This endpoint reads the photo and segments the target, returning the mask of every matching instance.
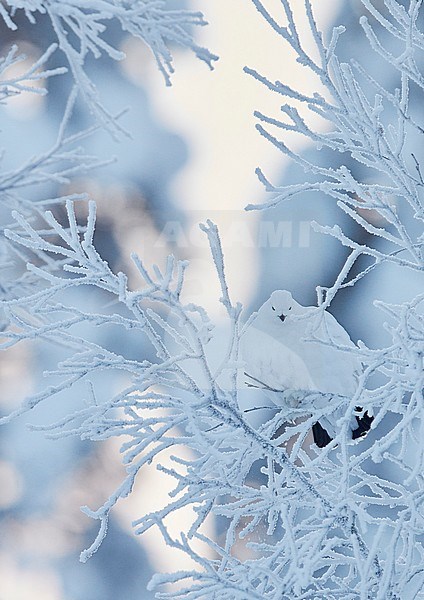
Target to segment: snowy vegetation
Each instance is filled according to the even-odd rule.
[[[123,435],[122,453],[128,476],[99,509],[84,507],[83,512],[100,523],[98,537],[80,556],[84,562],[95,553],[107,532],[109,514],[117,502],[130,494],[136,478],[145,469],[160,469],[176,483],[168,504],[146,515],[135,515],[135,534],[155,528],[168,545],[187,554],[196,566],[191,570],[155,575],[150,584],[159,598],[258,599],[409,599],[424,594],[423,483],[424,293],[400,305],[378,302],[377,307],[385,313],[391,344],[375,350],[358,341],[355,351],[364,368],[355,394],[344,401],[337,437],[323,449],[311,442],[310,426],[335,405],[321,401],[312,417],[313,392],[305,392],[301,405],[289,415],[275,409],[273,417],[255,426],[240,406],[239,397],[243,387],[243,364],[238,351],[245,317],[240,304],[232,299],[225,275],[225,260],[216,226],[210,221],[200,226],[209,243],[227,317],[226,335],[220,350],[221,362],[217,367],[213,355],[214,324],[202,307],[182,301],[185,274],[190,265],[171,256],[163,265],[147,265],[133,254],[140,281],[134,289],[123,272],[114,273],[94,247],[96,207],[81,194],[31,201],[22,192],[46,181],[64,182],[102,162],[84,152],[84,140],[96,126],[119,132],[118,122],[106,111],[83,67],[88,54],[106,53],[112,60],[123,57],[101,37],[110,20],[118,20],[122,28],[149,45],[168,83],[173,64],[165,40],[177,40],[210,64],[216,58],[193,43],[186,25],[204,23],[201,14],[166,10],[165,3],[155,1],[45,2],[9,1],[0,7],[1,16],[12,30],[16,13],[22,10],[31,23],[40,12],[49,18],[75,82],[54,148],[12,171],[0,173],[3,213],[13,213],[1,239],[2,351],[26,342],[57,345],[62,356],[45,389],[27,398],[20,408],[1,419],[3,425],[70,389],[74,389],[75,411],[41,428],[52,438],[70,436],[96,441]],[[323,37],[315,21],[310,0],[304,2],[314,49],[307,52],[288,0],[282,0],[280,14],[270,14],[262,1],[253,0],[261,19],[297,54],[297,60],[317,78],[321,91],[310,96],[246,67],[247,72],[285,101],[280,118],[257,113],[259,133],[304,168],[306,179],[289,186],[273,185],[257,170],[272,199],[250,209],[266,209],[310,191],[325,193],[368,235],[364,244],[338,226],[314,225],[317,232],[335,237],[350,253],[332,286],[317,288],[317,303],[322,312],[329,307],[338,292],[374,275],[386,263],[419,278],[423,269],[423,209],[422,138],[424,131],[419,105],[410,99],[424,94],[422,4],[420,0],[374,2],[363,0],[362,29],[383,70],[392,70],[397,78],[396,88],[387,89],[358,62],[345,63],[337,58],[345,30],[340,25]],[[63,68],[48,69],[48,61],[57,46],[50,46],[39,60],[18,79],[6,76],[9,65],[21,59],[15,47],[2,60],[1,100],[27,89],[28,82],[61,76]],[[67,135],[67,125],[78,94],[91,106],[96,121],[92,129]],[[108,327],[144,349],[146,356],[135,358],[102,343],[96,332]],[[356,406],[375,417],[368,437],[353,444],[347,429]],[[318,150],[315,162],[295,153],[284,141],[285,130],[307,137]],[[194,515],[190,529],[175,535],[168,528],[169,517],[190,506]],[[123,387],[107,395],[97,387],[104,371],[113,371]],[[104,293],[104,311],[91,310],[88,299],[94,288]],[[300,104],[321,117],[326,126],[315,132]],[[367,173],[361,178],[352,166],[357,163]],[[218,523],[224,534],[217,535],[209,523]],[[160,460],[170,450],[173,466]]]

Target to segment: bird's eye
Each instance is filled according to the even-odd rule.
[[[275,307],[272,306],[272,310],[275,311]]]

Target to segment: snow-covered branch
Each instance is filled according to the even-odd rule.
[[[386,66],[399,72],[399,87],[393,91],[387,90],[367,73],[365,66],[352,59],[350,63],[340,62],[337,53],[338,44],[342,44],[344,27],[334,27],[329,40],[326,44],[314,18],[310,1],[306,0],[305,9],[319,59],[312,58],[304,49],[292,15],[289,2],[282,2],[283,13],[288,25],[280,25],[266,9],[260,0],[253,0],[256,7],[269,24],[285,41],[297,55],[297,60],[319,80],[325,91],[308,96],[279,81],[271,81],[251,68],[244,69],[271,91],[289,101],[280,108],[284,118],[274,118],[257,111],[257,131],[284,154],[302,166],[305,172],[312,175],[311,180],[288,186],[273,186],[261,170],[257,170],[258,176],[273,197],[261,206],[248,206],[247,209],[270,208],[307,191],[321,192],[337,200],[337,205],[384,249],[362,248],[362,253],[371,257],[375,265],[389,261],[423,271],[423,238],[405,224],[405,216],[423,222],[424,214],[422,198],[423,184],[419,163],[412,164],[410,148],[406,143],[407,134],[414,130],[422,134],[423,130],[411,113],[409,102],[411,81],[421,86],[422,75],[418,72],[419,53],[422,49],[423,33],[417,28],[421,1],[413,0],[407,10],[393,0],[384,1],[386,16],[369,1],[362,2],[386,33],[386,46],[394,39],[402,44],[402,51],[397,57],[384,49],[374,29],[365,17],[360,20],[373,49],[384,59]],[[318,152],[311,161],[293,151],[278,134],[285,131],[294,132],[305,137],[319,150],[325,148],[333,154],[335,163],[343,163],[338,167],[320,164]],[[321,232],[335,237],[355,251],[361,247],[337,226],[333,228],[318,228]],[[325,121],[325,128],[319,130],[309,125],[307,116],[300,112],[293,102],[300,102],[310,111]],[[365,167],[369,175],[365,179],[356,166]],[[348,155],[351,167],[343,164]],[[377,215],[379,224],[374,223],[373,215]]]
[[[168,588],[156,597],[229,600],[354,599],[400,600],[423,588],[423,486],[424,294],[403,303],[375,302],[387,319],[388,346],[375,349],[353,341],[327,310],[339,290],[351,287],[385,261],[414,274],[423,270],[422,233],[409,225],[424,220],[420,163],[406,152],[407,133],[424,133],[409,104],[411,85],[423,87],[417,55],[424,47],[424,38],[418,27],[421,2],[412,0],[406,10],[394,0],[384,0],[385,14],[369,0],[362,0],[376,24],[360,20],[373,50],[391,66],[399,78],[399,88],[387,91],[357,63],[341,63],[337,54],[344,28],[335,27],[326,43],[313,17],[311,0],[304,1],[307,20],[317,50],[312,57],[305,49],[289,0],[281,0],[283,26],[259,0],[252,1],[270,26],[295,52],[298,60],[324,87],[326,92],[306,95],[281,82],[273,82],[251,69],[246,70],[268,88],[286,99],[281,120],[257,112],[259,132],[312,176],[311,181],[275,188],[260,170],[258,176],[275,197],[261,208],[272,206],[306,191],[323,192],[337,200],[338,205],[375,243],[354,240],[338,226],[313,225],[318,231],[336,238],[350,251],[332,287],[319,286],[317,307],[296,307],[288,291],[272,296],[291,300],[286,310],[270,302],[271,331],[260,328],[259,311],[246,324],[241,304],[232,300],[218,228],[209,220],[200,227],[207,238],[225,313],[225,325],[215,323],[203,307],[185,301],[185,280],[190,264],[171,255],[160,265],[146,265],[136,253],[131,256],[139,278],[136,286],[124,272],[115,273],[95,247],[96,205],[81,195],[30,202],[20,196],[21,189],[52,181],[60,184],[99,163],[76,144],[92,131],[69,136],[66,130],[79,91],[109,128],[112,118],[103,108],[85,70],[86,57],[104,54],[119,60],[123,56],[105,40],[107,24],[117,19],[123,30],[146,41],[168,81],[173,68],[166,40],[189,46],[208,64],[215,58],[193,43],[186,26],[204,24],[200,14],[166,9],[162,1],[121,2],[117,0],[48,2],[10,0],[0,5],[0,14],[12,30],[19,10],[33,23],[38,12],[49,17],[76,81],[56,140],[51,149],[14,170],[0,174],[1,197],[15,220],[3,231],[10,251],[27,265],[27,272],[11,286],[1,283],[0,350],[24,344],[46,344],[57,349],[57,361],[45,375],[50,384],[29,394],[21,406],[0,419],[4,425],[53,398],[59,406],[62,393],[72,390],[74,408],[49,425],[36,426],[53,439],[70,436],[96,442],[119,436],[126,476],[100,507],[83,507],[84,514],[99,522],[98,536],[80,556],[83,563],[95,553],[106,534],[111,509],[132,492],[135,482],[146,469],[156,468],[173,487],[165,503],[133,521],[137,535],[155,529],[167,545],[188,555],[195,567],[153,577],[150,589]],[[295,131],[339,157],[338,166],[294,153],[279,134]],[[328,123],[325,131],[314,129],[297,106],[299,101]],[[276,363],[276,381],[284,369],[295,386],[273,384],[260,377]],[[319,422],[333,426],[328,442],[313,443],[311,431]],[[28,81],[63,71],[40,71],[53,47],[25,74]],[[191,526],[175,533],[176,518],[189,507],[193,516]],[[269,403],[243,409],[243,396],[250,390]],[[273,334],[277,323],[286,326],[292,318],[294,334],[278,341]],[[248,332],[258,364],[248,364],[242,348]],[[373,174],[367,181],[343,163],[345,156]],[[3,97],[25,89],[19,81],[5,78]],[[101,384],[106,371],[115,374],[115,384],[106,391]],[[361,256],[369,257],[367,267],[352,276],[352,270]],[[254,425],[249,413],[265,408],[268,415]],[[367,416],[367,438],[352,431]],[[337,381],[337,391],[322,384],[327,375]],[[4,62],[3,72],[16,60],[14,49]],[[381,217],[378,223],[367,218],[371,210]],[[346,377],[336,378],[338,360]],[[210,525],[223,522],[220,535]],[[329,357],[322,369],[318,357]]]
[[[125,58],[124,53],[109,43],[107,34],[109,26],[114,22],[118,23],[124,32],[145,42],[153,54],[157,64],[165,79],[167,86],[171,83],[170,77],[174,71],[171,51],[168,46],[174,43],[191,50],[211,68],[218,57],[195,43],[190,30],[194,26],[203,26],[207,24],[200,12],[169,9],[163,0],[138,0],[131,2],[124,2],[120,0],[70,1],[66,0],[38,1],[7,0],[7,4],[0,6],[0,14],[9,28],[15,30],[17,26],[14,20],[18,13],[22,10],[31,24],[36,24],[38,14],[47,16],[50,20],[59,48],[63,51],[79,91],[102,125],[115,133],[120,131],[119,125],[103,105],[95,86],[86,71],[85,64],[89,55],[99,58],[103,54],[114,60],[121,60]]]
[[[408,553],[412,541],[406,534],[412,510],[417,527],[421,519],[415,500],[415,472],[407,446],[394,446],[400,435],[417,436],[416,421],[422,409],[423,353],[421,298],[405,308],[392,329],[393,347],[378,353],[362,348],[362,362],[368,365],[353,401],[340,397],[340,403],[328,402],[328,396],[305,390],[298,396],[290,415],[279,410],[273,419],[254,429],[239,408],[239,372],[244,368],[238,357],[241,308],[230,301],[218,231],[210,221],[202,228],[208,236],[227,311],[229,335],[220,351],[227,359],[217,378],[211,366],[210,342],[214,334],[213,324],[203,308],[180,301],[187,264],[169,257],[163,269],[156,266],[151,270],[133,255],[143,286],[133,291],[123,273],[114,274],[94,248],[95,205],[91,202],[85,227],[78,226],[72,201],[67,202],[67,227],[46,212],[44,231],[36,230],[16,213],[21,233],[9,229],[5,234],[15,243],[40,254],[57,255],[63,262],[63,272],[52,274],[50,270],[30,263],[28,268],[46,281],[46,288],[4,304],[11,326],[1,334],[3,348],[28,340],[49,340],[67,353],[50,376],[57,382],[27,399],[21,408],[2,420],[3,424],[68,388],[86,384],[85,403],[53,425],[41,427],[52,438],[78,434],[82,439],[103,440],[113,436],[126,436],[122,448],[127,477],[99,510],[83,508],[87,515],[101,522],[98,537],[80,558],[85,561],[95,552],[107,531],[108,514],[119,499],[128,496],[139,473],[152,462],[176,483],[168,504],[134,521],[137,534],[156,527],[169,545],[187,553],[198,564],[198,570],[159,576],[156,583],[192,580],[184,589],[194,597],[212,590],[227,598],[277,598],[303,593],[308,586],[332,599],[352,588],[373,595],[382,585],[388,598],[394,597],[390,586],[385,588],[380,546],[368,547],[364,534],[371,527],[381,536],[381,516],[374,516],[373,507],[391,504],[401,511],[405,529],[386,517],[384,536],[393,528],[394,544],[400,540]],[[404,418],[377,445],[352,453],[347,431],[353,403],[375,411],[376,418],[388,410]],[[133,359],[90,340],[89,329],[116,327],[151,347],[155,359]],[[306,439],[312,423],[335,410],[340,417],[340,430],[331,445],[318,453]],[[116,311],[92,312],[69,301],[72,289],[83,286],[101,290],[118,302]],[[381,461],[383,456],[408,473],[408,484],[383,481],[369,470],[368,460]],[[125,384],[120,392],[100,399],[95,391],[96,377],[106,369],[124,373]],[[167,518],[190,505],[197,515],[189,531],[173,537],[168,529]],[[213,514],[228,522],[226,538],[218,542],[204,531],[205,525]],[[245,539],[253,556],[247,563],[232,550],[237,540]],[[196,539],[208,545],[218,558],[211,562],[192,547]],[[366,382],[379,370],[388,381],[372,391],[367,391]],[[172,463],[162,464],[162,454],[172,448]],[[383,306],[393,319],[398,307]],[[410,389],[411,369],[415,369],[414,390]],[[408,405],[402,399],[403,391],[412,394]],[[251,475],[259,468],[262,474],[259,481]],[[275,393],[290,397],[296,390]],[[170,597],[182,597],[179,589]]]
[[[22,54],[18,54],[18,47],[14,44],[6,55],[0,59],[0,102],[4,102],[5,99],[19,94],[24,91],[44,95],[48,92],[43,86],[43,81],[50,77],[66,73],[67,69],[63,67],[41,70],[46,64],[53,53],[57,48],[57,44],[52,44],[43,54],[42,56],[22,72],[17,75],[11,75],[8,71],[12,69],[19,69],[18,65],[22,64],[26,60],[26,56]],[[33,83],[41,83],[39,87],[34,86]]]

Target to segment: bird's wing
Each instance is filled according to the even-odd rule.
[[[281,390],[288,389],[315,389],[307,367],[299,355],[273,336],[259,329],[254,328],[253,324],[245,332],[241,339],[241,352],[245,365],[245,372],[266,384],[269,388]]]
[[[330,339],[332,341],[339,345],[353,347],[355,346],[346,330],[341,326],[335,317],[331,314],[325,311],[322,326],[324,332]]]

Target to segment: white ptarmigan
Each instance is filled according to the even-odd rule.
[[[361,369],[361,364],[355,353],[348,350],[355,347],[348,334],[331,314],[316,307],[304,307],[294,300],[290,292],[283,290],[278,290],[273,292],[268,300],[260,307],[241,337],[241,353],[246,365],[245,370],[249,383],[272,391],[273,400],[280,398],[287,403],[287,396],[276,392],[288,390],[314,390],[336,396],[352,397],[356,390]],[[338,410],[334,416],[325,417],[321,420],[325,428],[318,422],[313,426],[314,441],[321,447],[327,445],[336,432],[335,421],[340,415]],[[370,429],[372,418],[365,413],[363,417],[352,418],[352,438],[355,439],[364,435]],[[295,407],[296,395],[293,395],[291,404],[285,406],[289,415],[291,407]],[[325,342],[310,341],[312,336]],[[337,402],[340,406],[340,397]]]

